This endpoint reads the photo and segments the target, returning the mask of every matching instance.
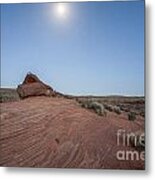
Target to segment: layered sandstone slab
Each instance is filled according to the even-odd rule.
[[[1,103],[0,140],[0,166],[41,167],[78,168],[91,168],[126,169],[144,169],[144,161],[140,160],[118,160],[116,156],[117,152],[121,150],[124,151],[130,150],[134,151],[135,147],[128,147],[121,144],[117,146],[117,132],[120,128],[130,132],[134,132],[144,129],[144,120],[139,115],[135,122],[128,121],[126,114],[118,115],[109,111],[106,117],[102,117],[86,109],[82,108],[73,100],[68,100],[64,98],[39,96],[41,97],[32,97],[16,102]]]

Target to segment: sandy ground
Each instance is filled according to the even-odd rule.
[[[123,146],[123,144],[117,145],[117,138],[116,134],[119,129],[123,129],[127,132],[135,132],[138,130],[144,130],[144,119],[139,116],[135,122],[127,121],[127,115],[123,113],[118,115],[109,111],[106,117],[102,117],[86,109],[81,108],[77,102],[73,100],[69,100],[62,98],[35,97],[15,102],[1,103],[0,105],[1,109],[0,130],[0,165],[3,166],[40,167],[48,167],[79,168],[94,168],[117,169],[144,169],[145,164],[143,160],[118,160],[116,155],[119,150],[125,151],[130,150],[136,150],[132,147]]]

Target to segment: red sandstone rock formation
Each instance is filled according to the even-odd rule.
[[[19,95],[21,98],[25,98],[31,96],[39,96],[43,95],[46,96],[55,96],[55,93],[52,88],[41,81],[35,74],[29,73],[28,73],[25,78],[22,84],[18,86],[17,91]]]

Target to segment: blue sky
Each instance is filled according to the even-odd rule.
[[[95,95],[144,95],[144,1],[133,1],[131,2],[102,2],[80,3],[65,3],[66,11],[65,17],[61,17],[56,11],[58,4],[54,3],[32,4],[7,4],[1,5],[1,87],[15,87],[20,84],[28,71],[36,74],[45,82],[58,91],[68,94],[79,95],[86,95],[90,94]]]

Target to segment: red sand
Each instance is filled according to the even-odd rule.
[[[131,122],[127,120],[127,115],[125,114],[118,115],[109,111],[107,117],[102,117],[86,109],[81,108],[74,100],[69,100],[62,98],[38,97],[34,97],[23,100],[17,102],[1,103],[0,139],[0,165],[3,166],[40,167],[51,167],[74,168],[88,168],[123,169],[144,169],[144,161],[140,160],[131,161],[133,160],[121,161],[116,159],[116,152],[119,150],[135,150],[131,147],[117,146],[116,141],[116,134],[118,129],[125,129],[126,131],[133,132],[144,129],[144,120],[139,116],[135,122]]]

